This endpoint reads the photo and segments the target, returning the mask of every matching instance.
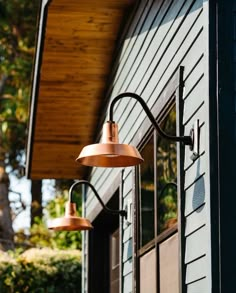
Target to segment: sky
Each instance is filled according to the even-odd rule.
[[[14,191],[13,192],[9,192],[9,198],[10,202],[19,200],[19,195],[14,192],[16,192],[21,193],[22,199],[22,200],[26,205],[27,206],[26,210],[22,211],[15,219],[13,223],[13,227],[14,231],[16,231],[20,229],[20,228],[27,229],[30,227],[30,206],[31,200],[30,185],[31,185],[30,181],[23,177],[22,179],[17,179],[14,175],[10,175],[10,190]],[[14,205],[12,202],[11,206],[13,207]]]
[[[12,201],[16,201],[19,199],[19,195],[16,193],[21,193],[22,199],[26,206],[26,209],[19,214],[15,219],[13,222],[13,227],[14,231],[18,231],[20,229],[24,229],[27,231],[30,227],[30,216],[31,194],[31,180],[29,180],[24,177],[20,179],[17,179],[14,175],[10,175],[10,190],[14,191],[13,192],[9,192],[9,200]],[[53,198],[54,189],[53,188],[54,184],[54,180],[43,180],[43,186],[42,190],[43,196],[43,202],[44,204],[49,200]],[[13,208],[13,203],[11,205]]]

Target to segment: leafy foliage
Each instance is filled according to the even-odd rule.
[[[1,144],[2,150],[5,154],[6,163],[11,166],[13,171],[20,177],[19,167],[21,163],[24,152],[26,137],[26,129],[28,117],[28,109],[30,93],[31,77],[36,29],[36,24],[39,1],[21,0],[0,0],[0,124]]]
[[[0,292],[10,293],[35,292],[46,292],[57,293],[62,292],[67,293],[78,293],[82,291],[80,290],[81,284],[81,261],[80,252],[76,251],[72,251],[68,252],[64,251],[53,251],[49,249],[31,249],[20,255],[14,254],[11,255],[3,253],[0,256]]]
[[[176,155],[176,143],[171,143],[167,140],[159,136],[152,136],[141,152],[145,162],[140,166],[141,174],[141,194],[140,198],[141,216],[141,234],[140,245],[144,245],[154,238],[155,232],[154,228],[155,214],[155,209],[157,209],[157,227],[158,233],[160,233],[174,225],[177,221],[177,191],[174,184],[170,185],[168,184],[171,183],[176,182],[177,166]],[[161,127],[165,132],[171,135],[175,135],[176,127],[176,116],[175,109],[172,109],[167,118],[162,122]],[[155,151],[157,156],[154,156]],[[155,158],[156,157],[156,161],[154,164]]]
[[[157,163],[156,161],[158,178],[157,184],[158,198],[158,204],[159,224],[158,222],[159,229],[159,233],[170,227],[177,222],[177,189],[173,185],[166,188],[164,187],[171,182],[176,182],[177,173],[176,142],[170,142],[163,139],[159,139],[157,146]],[[162,127],[166,133],[174,135],[176,134],[176,113],[175,109],[173,109],[168,115],[167,119],[164,120]]]
[[[21,175],[21,165],[25,150],[29,100],[31,88],[31,76],[33,61],[35,42],[37,15],[40,1],[22,0],[0,0],[0,145],[0,149],[4,154],[4,161],[19,178]],[[14,238],[17,243],[25,248],[30,247],[47,247],[63,249],[80,248],[81,244],[81,236],[79,232],[56,232],[48,231],[45,219],[41,220],[37,219],[30,231],[30,236],[24,234],[24,231],[19,231]],[[64,213],[64,206],[67,196],[65,191],[62,196],[58,196],[46,205],[47,214],[44,218],[61,217]],[[67,188],[68,182],[61,181],[56,183],[60,190]],[[77,205],[81,207],[81,200]]]

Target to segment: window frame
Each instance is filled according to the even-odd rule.
[[[147,136],[143,142],[140,148],[140,152],[144,148],[149,141],[150,138],[153,134],[154,154],[153,160],[154,168],[154,227],[154,238],[147,243],[143,246],[139,248],[140,242],[140,235],[141,237],[140,229],[141,207],[140,195],[141,195],[140,191],[141,177],[141,170],[140,166],[136,167],[135,171],[136,185],[135,183],[136,188],[135,192],[137,201],[136,202],[136,237],[135,241],[136,243],[136,268],[137,272],[136,287],[137,292],[140,292],[140,258],[155,248],[156,257],[157,280],[157,292],[159,292],[159,287],[160,283],[158,270],[159,268],[159,261],[158,257],[159,245],[166,240],[172,236],[176,233],[178,233],[178,224],[175,224],[171,227],[158,234],[157,227],[158,218],[157,211],[158,204],[157,201],[157,188],[156,183],[158,178],[157,169],[155,162],[157,161],[157,148],[158,142],[157,137],[158,135],[156,130],[152,129]],[[173,100],[168,108],[163,107],[163,111],[162,116],[158,119],[158,123],[162,123],[174,107],[177,107]],[[178,222],[178,217],[176,221]],[[178,178],[178,171],[177,176]]]
[[[139,167],[134,167],[133,183],[134,181],[133,208],[133,217],[134,221],[133,234],[134,238],[133,253],[133,267],[134,271],[133,276],[133,292],[140,293],[140,277],[139,273],[140,271],[138,258],[145,254],[158,244],[177,233],[179,234],[178,238],[179,256],[179,292],[185,292],[183,287],[185,274],[186,270],[184,264],[184,258],[183,258],[185,246],[183,230],[184,224],[184,203],[182,195],[183,190],[184,178],[183,164],[184,160],[184,148],[179,144],[177,144],[177,188],[178,214],[177,223],[167,230],[162,232],[160,235],[156,235],[153,240],[148,243],[140,249],[139,248],[140,239],[139,239],[139,208],[138,204],[139,200]],[[184,127],[182,123],[184,99],[183,101],[184,91],[184,66],[180,66],[176,72],[172,76],[163,89],[152,109],[154,117],[157,117],[157,121],[159,124],[170,111],[174,104],[176,108],[176,136],[184,135]],[[142,141],[138,145],[139,151],[143,148],[154,131],[153,125],[150,127],[149,121],[145,120],[140,131],[143,137]]]
[[[136,167],[136,189],[135,194],[136,192],[137,206],[137,219],[138,223],[137,228],[137,246],[138,250],[137,255],[140,256],[140,251],[144,251],[141,253],[143,254],[152,248],[150,246],[154,246],[154,242],[156,244],[164,241],[169,234],[169,237],[177,231],[178,227],[177,223],[172,226],[172,227],[167,229],[160,233],[158,233],[157,220],[158,216],[157,212],[158,208],[158,201],[157,203],[158,196],[157,187],[156,185],[158,177],[157,171],[157,167],[155,163],[157,160],[158,133],[155,129],[151,129],[153,130],[149,132],[148,138],[147,136],[140,149],[141,152],[149,141],[150,137],[153,136],[154,154],[153,162],[154,166],[154,209],[155,207],[154,216],[155,221],[154,224],[154,238],[143,246],[142,248],[139,248],[140,242],[140,225],[141,225],[140,221],[141,208],[140,204],[141,200],[140,201],[141,192],[140,194],[141,172],[141,166]],[[162,116],[157,122],[161,124],[165,120],[169,113],[173,110],[176,105],[173,101],[170,107],[164,112]],[[177,146],[176,148],[176,154],[177,152]],[[178,175],[176,174],[176,180]],[[176,158],[177,160],[177,153]]]

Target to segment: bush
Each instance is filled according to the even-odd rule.
[[[5,253],[0,253],[0,293],[22,293],[26,292],[41,293],[81,293],[81,259],[80,251],[67,251],[44,249],[34,249],[36,248],[25,251],[22,255],[12,255]]]

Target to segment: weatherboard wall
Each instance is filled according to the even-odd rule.
[[[159,0],[157,1],[140,1],[131,22],[129,22],[125,36],[120,46],[115,60],[107,93],[111,100],[120,93],[127,92],[134,92],[142,96],[153,113],[159,113],[158,109],[165,99],[164,90],[168,85],[169,80],[178,72],[180,66],[184,66],[185,91],[184,96],[184,108],[182,120],[185,135],[188,135],[193,124],[198,118],[200,126],[200,155],[194,162],[190,159],[191,151],[185,147],[183,159],[180,163],[180,172],[184,179],[181,195],[184,205],[181,212],[184,220],[184,225],[180,239],[183,245],[183,292],[194,293],[211,293],[211,266],[210,213],[209,163],[208,138],[209,127],[208,118],[208,48],[207,44],[208,28],[207,24],[208,12],[207,2],[200,0]],[[128,98],[117,103],[115,108],[114,119],[119,125],[119,141],[139,146],[151,125],[141,107],[135,100]],[[126,293],[133,292],[135,287],[133,275],[133,225],[124,224],[121,232],[122,244],[122,292]],[[112,195],[111,191],[115,178],[120,177],[121,169],[111,168],[93,168],[91,175],[91,181],[106,203]],[[123,197],[122,204],[124,209],[128,200],[134,200],[134,168],[130,167],[124,170],[123,179]],[[86,215],[93,218],[101,211],[94,196],[88,193],[85,209]]]

